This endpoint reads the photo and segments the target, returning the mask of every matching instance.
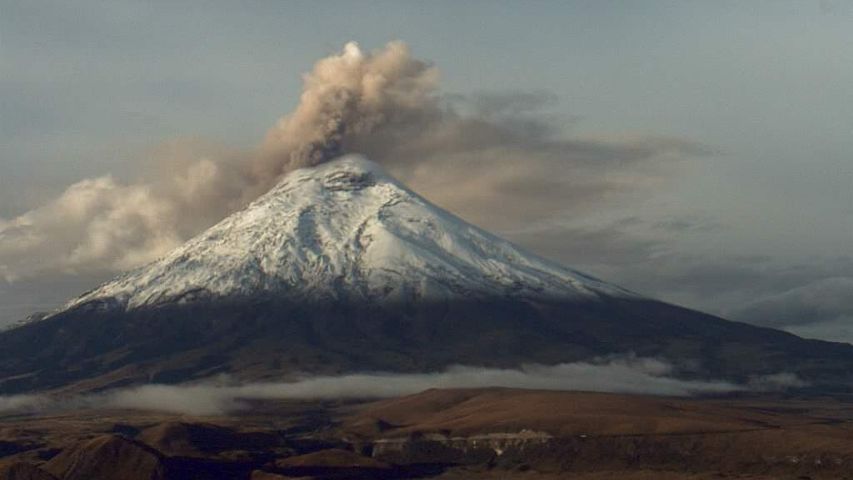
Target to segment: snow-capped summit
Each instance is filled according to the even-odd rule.
[[[348,155],[320,166],[293,171],[268,193],[157,261],[122,276],[70,302],[68,308],[95,300],[128,309],[157,304],[215,298],[234,298],[269,295],[294,299],[396,301],[434,300],[483,296],[547,298],[596,298],[601,294],[612,296],[632,296],[627,291],[537,257],[446,212],[406,188],[376,164],[359,156]]]

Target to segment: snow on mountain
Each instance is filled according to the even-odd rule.
[[[169,302],[184,302],[217,297],[238,298],[267,294],[297,300],[410,301],[503,296],[541,298],[598,298],[600,294],[612,296],[635,296],[630,292],[538,257],[459,219],[422,198],[388,175],[381,167],[359,156],[346,156],[328,163],[292,172],[268,193],[157,261],[130,272],[68,303],[68,308],[98,299],[114,307],[130,309]]]

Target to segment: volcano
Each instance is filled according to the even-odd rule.
[[[62,388],[91,390],[148,382],[180,382],[226,373],[245,380],[281,379],[297,373],[337,373],[374,370],[409,372],[432,371],[456,364],[512,368],[527,363],[555,364],[612,355],[630,354],[664,359],[676,366],[676,375],[744,381],[752,376],[786,372],[798,374],[816,384],[846,385],[853,362],[853,345],[804,339],[779,331],[726,320],[650,299],[539,257],[459,219],[412,192],[377,165],[359,156],[347,156],[318,166],[293,171],[268,193],[157,261],[130,272],[75,299],[55,313],[0,334],[0,393]]]
[[[246,209],[236,213],[155,263],[130,273],[74,300],[68,308],[94,303],[105,309],[133,310],[169,304],[268,297],[298,302],[390,304],[409,305],[471,299],[516,298],[595,299],[602,295],[631,297],[629,292],[529,254],[515,246],[465,222],[426,201],[386,174],[378,165],[360,157],[350,156],[315,168],[297,170]]]

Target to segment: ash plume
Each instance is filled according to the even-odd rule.
[[[367,143],[378,132],[401,135],[408,128],[420,128],[439,119],[441,113],[437,96],[438,72],[431,64],[412,58],[405,44],[392,41],[382,50],[371,55],[365,55],[354,41],[346,44],[341,54],[322,59],[304,79],[304,90],[295,111],[281,119],[269,133],[262,147],[262,154],[254,167],[254,173],[261,178],[273,178],[294,168],[313,166],[350,152],[360,144]]]
[[[437,67],[413,57],[404,43],[396,41],[368,54],[351,41],[338,53],[320,60],[304,78],[303,93],[295,110],[278,121],[258,147],[246,150],[231,150],[201,142],[173,142],[142,162],[144,175],[130,183],[108,175],[76,182],[55,199],[11,219],[0,219],[0,278],[9,281],[51,273],[111,273],[141,265],[156,258],[255,199],[292,169],[319,164],[345,153],[360,153],[388,168],[390,172],[436,203],[483,227],[499,229],[547,218],[568,209],[580,211],[616,195],[657,188],[683,158],[703,153],[703,147],[681,139],[640,136],[571,137],[540,109],[552,101],[543,93],[484,94],[468,98],[441,94]]]

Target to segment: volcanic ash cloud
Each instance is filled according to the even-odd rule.
[[[352,41],[340,52],[318,61],[304,77],[304,88],[296,109],[279,120],[259,146],[246,150],[232,150],[204,142],[174,141],[142,161],[139,170],[147,172],[139,181],[130,183],[108,176],[80,181],[46,204],[11,219],[0,219],[0,278],[10,281],[39,274],[112,272],[125,270],[151,261],[260,196],[292,169],[319,164],[347,153],[360,153],[381,164],[420,193],[473,222],[495,229],[547,218],[570,206],[579,209],[615,192],[656,186],[674,161],[701,152],[701,148],[684,140],[655,137],[619,137],[569,138],[541,108],[553,101],[547,94],[518,92],[464,97],[441,95],[437,67],[413,57],[404,43],[396,41],[374,52],[364,52]],[[504,205],[498,217],[493,207],[497,201]]]

